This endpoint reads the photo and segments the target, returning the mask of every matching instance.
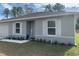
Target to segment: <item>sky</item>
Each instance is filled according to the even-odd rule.
[[[9,8],[11,11],[12,7],[16,6],[16,7],[20,6],[24,8],[25,8],[26,3],[18,3],[20,4],[16,3],[8,3],[10,4],[6,3],[0,3],[0,19],[3,19],[4,17],[2,14],[4,8]],[[46,3],[40,4],[41,3],[38,4],[34,4],[30,3],[26,5],[28,6],[26,7],[33,8],[34,11],[37,11],[35,10],[40,11],[45,10],[42,8],[41,10],[42,5],[47,5],[49,3],[44,4]],[[68,7],[79,7],[79,3],[61,3],[61,4],[65,5],[66,9]],[[53,2],[53,4],[54,4],[54,3]]]

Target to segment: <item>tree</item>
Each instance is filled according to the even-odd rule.
[[[23,14],[23,10],[22,7],[17,7],[17,15],[22,15]]]
[[[13,9],[11,11],[11,15],[15,17],[17,16],[18,12],[17,11],[17,7],[13,7]]]
[[[49,4],[45,6],[45,11],[48,12],[53,12],[53,8],[51,7],[54,7],[50,4]]]
[[[3,13],[7,19],[8,19],[10,12],[11,11],[7,8],[5,8],[3,12]]]
[[[62,10],[66,7],[65,6],[59,3],[56,3],[53,7],[54,11],[58,12],[59,11],[64,11]]]
[[[11,11],[12,16],[16,17],[23,14],[23,11],[22,7],[13,7],[13,9]]]

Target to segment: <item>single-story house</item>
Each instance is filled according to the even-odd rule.
[[[78,19],[79,15],[79,13],[65,12],[39,12],[35,13],[31,13],[27,15],[22,16],[13,18],[0,20],[0,36],[2,37],[6,37],[10,35],[21,36],[22,36],[26,37],[27,35],[32,38],[39,39],[44,39],[48,41],[49,40],[51,40],[51,42],[58,41],[56,42],[62,43],[66,43],[66,44],[70,43],[75,45],[75,31],[76,33],[75,29],[76,19]]]

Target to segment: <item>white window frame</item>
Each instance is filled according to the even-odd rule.
[[[55,36],[61,36],[61,20],[59,19],[45,19],[47,20],[43,20],[42,24],[43,22],[43,36],[52,36],[50,37]],[[48,21],[55,21],[56,29],[56,34],[54,35],[48,35]]]
[[[56,25],[56,21],[54,20],[51,20],[47,21],[47,29],[49,29],[50,28],[54,29],[53,28],[55,29],[55,35],[53,34],[48,34],[48,30],[47,30],[47,34],[50,36],[53,36],[51,35],[55,36],[56,34],[56,28],[57,30]],[[50,21],[55,21],[55,27],[52,27],[48,27],[48,22]]]
[[[13,25],[13,33],[16,35],[21,35],[22,33],[22,23],[20,22],[15,22]],[[16,23],[19,23],[20,25],[20,33],[16,33]]]

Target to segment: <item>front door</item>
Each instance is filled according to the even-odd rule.
[[[33,31],[31,30],[33,30],[32,27],[33,22],[31,21],[27,21],[27,35],[29,35],[29,37],[33,37],[32,36]]]

